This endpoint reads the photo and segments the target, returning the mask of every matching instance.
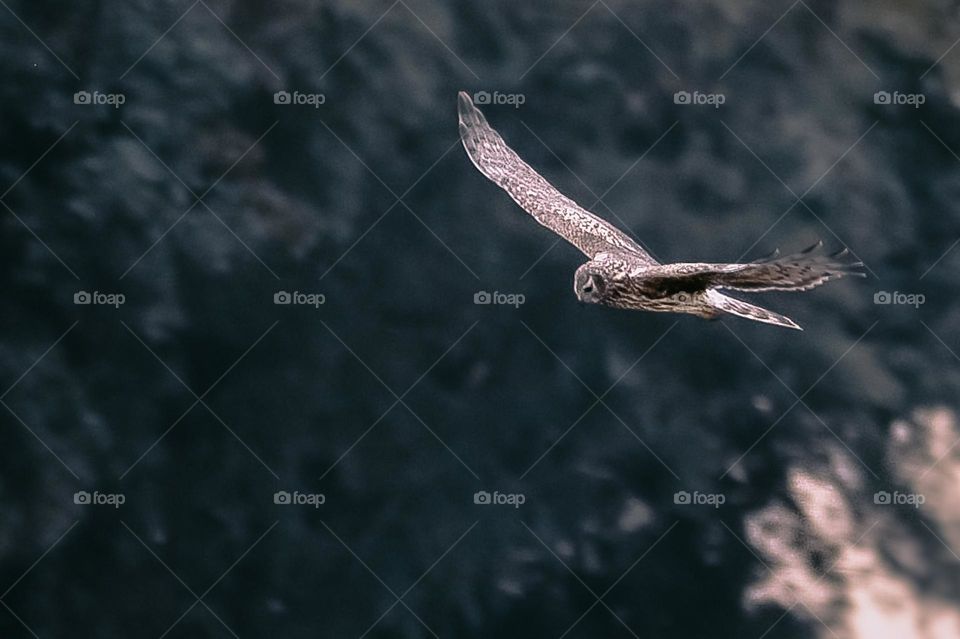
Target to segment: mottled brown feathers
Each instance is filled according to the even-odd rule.
[[[465,91],[458,94],[459,129],[464,148],[479,171],[509,194],[511,198],[540,223],[571,243],[591,259],[577,269],[574,279],[574,292],[581,301],[620,308],[686,313],[710,318],[722,312],[757,321],[797,329],[801,328],[787,317],[722,294],[721,289],[751,292],[778,291],[804,291],[847,275],[864,275],[857,270],[863,263],[846,261],[847,249],[831,255],[819,254],[822,242],[794,255],[780,257],[779,252],[749,263],[678,263],[661,265],[625,233],[584,209],[562,194],[517,155],[490,125]]]

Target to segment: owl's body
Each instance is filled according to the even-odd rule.
[[[518,204],[538,221],[580,249],[590,260],[577,269],[574,279],[574,291],[580,301],[627,309],[684,313],[706,318],[714,318],[727,313],[766,323],[799,329],[798,325],[787,317],[724,295],[720,289],[755,292],[807,290],[846,275],[863,275],[853,269],[863,264],[838,261],[847,254],[846,249],[829,256],[817,253],[820,242],[801,253],[781,258],[778,253],[749,263],[690,263],[660,264],[627,234],[582,208],[562,194],[518,156],[491,127],[466,93],[460,92],[458,99],[459,123],[461,139],[470,159],[483,174],[507,192]]]
[[[710,307],[703,293],[704,286],[694,279],[678,281],[671,277],[660,267],[633,263],[629,258],[611,253],[602,253],[578,269],[574,279],[574,291],[580,301],[597,303],[615,308],[644,310],[658,312],[681,312],[704,317],[716,317],[719,313]],[[594,294],[602,285],[603,295]]]

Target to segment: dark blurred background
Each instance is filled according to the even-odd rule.
[[[1,10],[0,274],[4,291],[0,351],[0,637],[960,637],[960,488],[958,244],[960,180],[960,7],[957,2],[660,2],[220,1],[31,2],[3,0]],[[472,167],[458,143],[455,96],[460,88],[476,95],[489,120],[523,156],[568,195],[635,235],[662,261],[732,261],[803,248],[821,238],[833,250],[847,245],[866,264],[867,280],[845,280],[803,295],[765,295],[762,303],[799,321],[802,334],[733,318],[717,321],[578,306],[571,279],[583,256],[534,222]]]

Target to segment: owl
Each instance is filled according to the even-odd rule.
[[[866,276],[859,269],[863,263],[849,260],[847,249],[828,255],[821,252],[821,241],[800,253],[781,256],[778,251],[764,258],[746,263],[682,263],[660,264],[624,232],[581,207],[561,193],[517,155],[490,125],[467,93],[461,91],[458,96],[459,133],[467,155],[481,173],[505,191],[516,203],[536,220],[583,252],[589,260],[577,269],[574,276],[574,291],[579,301],[617,308],[662,312],[684,313],[711,319],[727,314],[788,328],[803,330],[793,320],[774,312],[729,296],[725,292],[805,291],[847,275]]]

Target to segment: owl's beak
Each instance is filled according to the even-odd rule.
[[[576,291],[578,300],[582,303],[586,303],[589,301],[583,297],[585,295],[590,295],[596,292],[598,283],[596,279],[593,275],[590,275],[583,287]]]

